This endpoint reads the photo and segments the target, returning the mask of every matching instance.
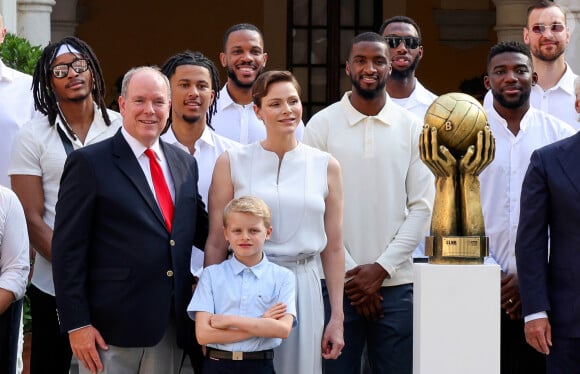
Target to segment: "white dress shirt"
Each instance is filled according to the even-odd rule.
[[[29,256],[29,243],[26,222],[23,209],[17,197],[12,191],[0,185],[0,288],[12,292],[16,300],[23,297],[28,279],[28,274],[30,269]]]
[[[580,123],[578,120],[578,115],[575,110],[575,94],[574,81],[576,77],[570,66],[566,63],[566,70],[564,74],[554,87],[545,90],[538,84],[532,87],[530,99],[530,104],[536,108],[550,114],[567,123],[577,130],[580,129]],[[493,96],[489,90],[484,99],[484,108],[488,111],[490,107],[493,107]]]
[[[227,91],[227,84],[219,91],[219,98],[217,101],[217,112],[212,118],[211,125],[219,135],[226,137],[242,144],[249,144],[266,138],[266,131],[265,126],[262,121],[258,119],[255,113],[253,103],[242,105],[235,103]],[[296,138],[301,141],[304,130],[304,124],[300,120],[300,124],[296,130]]]
[[[240,144],[230,139],[219,135],[206,126],[201,136],[196,142],[194,146],[195,150],[194,156],[197,162],[199,178],[198,181],[198,191],[201,196],[207,211],[208,201],[208,193],[212,178],[213,170],[218,157],[226,150],[232,148],[239,147]],[[200,276],[203,269],[203,264],[204,254],[202,250],[194,246],[192,248],[191,267],[191,271],[194,276]],[[166,133],[161,136],[161,140],[174,145],[190,154],[188,147],[178,142],[171,127]]]
[[[479,175],[482,208],[484,217],[486,234],[489,238],[489,256],[484,262],[500,265],[503,272],[510,274],[517,273],[515,253],[515,244],[520,212],[520,198],[523,180],[529,164],[531,154],[534,150],[574,134],[575,130],[571,126],[548,114],[532,107],[528,110],[521,120],[519,133],[515,136],[507,127],[507,122],[492,108],[487,111],[488,122],[495,139],[496,148],[494,161]]]
[[[428,90],[415,78],[415,87],[410,96],[406,98],[392,98],[393,102],[415,114],[421,121],[424,121],[425,114],[428,108],[438,96]]]
[[[38,115],[34,109],[33,93],[31,89],[32,77],[8,67],[0,60],[0,132],[2,135],[0,137],[0,184],[10,188],[10,181],[7,173],[10,159],[11,148],[17,133],[22,125]]]

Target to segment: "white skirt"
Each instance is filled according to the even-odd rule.
[[[292,330],[289,337],[278,347],[274,349],[274,366],[277,374],[295,374],[299,373],[318,374],[322,372],[321,344],[324,325],[324,310],[320,279],[315,255],[303,264],[282,261],[277,262],[275,258],[270,260],[293,271],[296,277],[296,307],[298,324]]]

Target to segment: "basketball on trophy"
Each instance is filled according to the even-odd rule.
[[[429,107],[425,116],[425,123],[431,127],[437,128],[438,140],[439,144],[446,146],[455,157],[459,157],[464,155],[469,146],[476,144],[478,132],[483,130],[487,124],[487,120],[485,112],[482,106],[476,99],[469,95],[461,93],[448,93],[438,97]]]

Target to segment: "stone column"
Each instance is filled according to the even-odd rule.
[[[496,24],[495,28],[498,38],[498,42],[511,40],[523,42],[523,28],[526,24],[527,18],[527,8],[531,5],[532,1],[530,0],[493,0],[496,7]]]
[[[567,47],[566,54],[566,60],[576,74],[580,74],[580,0],[557,0],[556,3],[567,10],[567,23],[570,30],[570,41]]]
[[[55,4],[55,0],[18,0],[18,35],[25,38],[33,45],[38,45],[45,46],[49,43],[51,32],[50,15]]]
[[[72,36],[76,35],[76,29],[78,24],[77,15],[77,0],[59,0],[54,7],[51,16],[51,40],[57,41],[66,36]]]
[[[16,34],[17,30],[16,4],[15,0],[0,0],[0,13],[2,16],[4,25],[9,33]]]

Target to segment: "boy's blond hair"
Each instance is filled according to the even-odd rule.
[[[252,196],[243,196],[232,200],[227,204],[224,210],[223,221],[223,226],[227,228],[227,220],[231,212],[234,212],[250,214],[263,220],[264,226],[267,228],[271,227],[271,212],[267,204],[262,199]]]

